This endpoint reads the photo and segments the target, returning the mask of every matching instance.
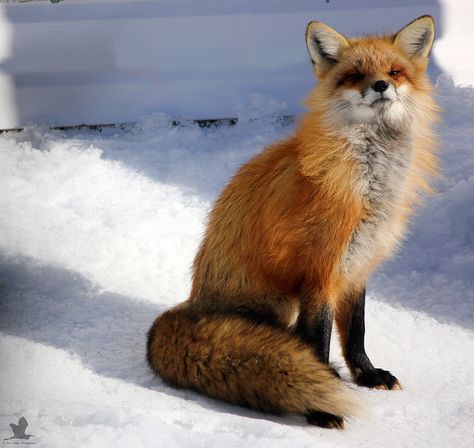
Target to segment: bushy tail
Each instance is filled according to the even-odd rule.
[[[185,310],[171,310],[158,317],[149,332],[148,343],[148,361],[153,370],[167,382],[176,386],[195,389],[210,396],[236,404],[276,413],[296,413],[308,415],[316,411],[343,417],[354,414],[358,407],[353,392],[322,363],[315,356],[311,347],[289,333],[270,326],[254,323],[242,317],[210,315],[192,319]]]

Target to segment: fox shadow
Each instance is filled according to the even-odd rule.
[[[118,379],[148,389],[158,391],[187,400],[191,399],[204,408],[231,414],[298,426],[305,426],[303,419],[296,416],[279,416],[260,413],[212,399],[193,391],[171,388],[153,373],[146,362],[146,348],[147,332],[156,317],[168,309],[164,305],[148,303],[133,297],[102,291],[83,276],[75,272],[50,265],[42,265],[25,258],[6,259],[0,256],[0,331],[8,334],[51,346],[79,356],[83,365],[102,376]]]
[[[101,375],[113,377],[148,387],[152,385],[152,375],[145,363],[146,341],[146,333],[154,318],[164,311],[165,307],[117,294],[101,291],[88,280],[79,274],[57,267],[42,265],[24,258],[12,260],[0,259],[0,329],[5,333],[52,346],[77,354],[85,365]]]

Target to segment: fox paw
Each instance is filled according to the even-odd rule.
[[[360,386],[377,389],[388,390],[402,389],[401,385],[397,378],[388,371],[381,369],[376,368],[372,370],[356,372],[355,377],[355,382]]]
[[[325,428],[329,428],[344,429],[344,422],[343,418],[329,413],[318,411],[312,411],[305,415],[309,424],[319,426]]]

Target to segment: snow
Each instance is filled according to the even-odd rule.
[[[23,415],[29,422],[27,432],[36,436],[28,441],[39,447],[206,447],[210,446],[299,447],[471,447],[474,440],[474,381],[472,376],[474,345],[474,159],[473,142],[474,90],[453,86],[447,77],[438,79],[438,94],[444,109],[444,122],[441,127],[443,178],[437,182],[438,193],[428,199],[413,223],[411,235],[399,255],[380,270],[370,282],[367,315],[367,350],[376,365],[393,371],[403,383],[405,390],[392,392],[357,389],[371,411],[365,417],[349,421],[344,432],[310,427],[301,416],[271,416],[219,402],[190,391],[172,389],[153,376],[145,362],[145,333],[155,317],[170,306],[185,299],[190,286],[190,267],[213,200],[238,166],[267,144],[290,133],[293,127],[273,117],[286,111],[281,102],[256,94],[249,104],[235,105],[241,119],[237,125],[203,129],[189,122],[174,128],[166,115],[153,115],[126,129],[54,131],[36,127],[0,135],[0,359],[0,437],[11,437],[9,425]],[[340,367],[344,365],[335,340],[331,356]]]

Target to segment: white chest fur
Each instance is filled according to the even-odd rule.
[[[403,198],[412,153],[410,133],[385,129],[378,127],[357,126],[345,131],[352,157],[356,160],[359,172],[355,187],[357,191],[362,197],[366,205],[368,216],[355,228],[342,261],[342,270],[352,276],[364,272],[376,255],[384,255],[390,253],[402,237],[402,229],[396,212]]]

